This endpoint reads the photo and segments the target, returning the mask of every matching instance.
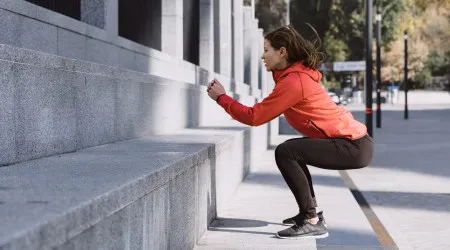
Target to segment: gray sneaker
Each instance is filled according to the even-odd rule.
[[[293,239],[314,238],[319,239],[328,237],[328,233],[327,229],[320,220],[317,224],[313,224],[308,221],[309,220],[304,220],[301,225],[294,224],[293,226],[284,230],[280,231],[276,233],[276,237],[284,239]]]
[[[282,223],[288,225],[292,225],[296,224],[296,220],[300,215],[301,214],[297,214],[296,216],[283,220]],[[323,211],[319,212],[318,211],[317,215],[319,219],[320,222],[321,220],[323,224],[327,229],[327,225],[326,223],[323,215]]]

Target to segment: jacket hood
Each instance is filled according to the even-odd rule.
[[[303,73],[307,75],[313,80],[316,82],[320,82],[321,78],[322,78],[322,74],[317,70],[312,69],[305,66],[304,66],[302,62],[298,62],[291,65],[287,68],[281,71],[279,71],[273,70],[272,72],[274,81],[276,83],[289,74],[294,72]]]

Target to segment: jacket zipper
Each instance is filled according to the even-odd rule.
[[[324,131],[315,124],[312,120],[308,120],[309,123],[313,126],[324,135],[328,138],[328,137]]]

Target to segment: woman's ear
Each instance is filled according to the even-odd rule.
[[[280,50],[280,56],[283,58],[287,59],[287,51],[285,47],[281,47]]]

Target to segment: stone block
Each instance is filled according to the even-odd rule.
[[[169,235],[171,232],[170,223],[169,219],[171,208],[169,201],[170,194],[169,193],[169,185],[165,185],[155,190],[144,198],[146,203],[145,204],[144,227],[143,231],[144,239],[144,249],[169,249],[170,245],[172,249],[172,245],[169,242]]]
[[[16,14],[10,12],[3,9],[0,9],[0,23],[3,25],[0,25],[0,34],[2,34],[0,37],[0,44],[4,44],[13,45],[17,46],[16,41],[17,41],[18,33],[18,29],[17,25],[18,25],[20,21],[20,17]]]
[[[197,187],[196,176],[196,167],[192,167],[180,174],[170,181],[169,185],[170,191],[169,190],[170,210],[170,221],[169,219],[170,226],[169,235],[170,247],[173,249],[193,249],[195,245],[196,239],[195,235],[196,229],[195,222],[197,192],[196,194]]]
[[[56,27],[39,21],[0,9],[0,23],[2,23],[0,30],[1,35],[0,38],[0,43],[3,43],[28,49],[40,51],[53,54],[57,54],[57,29]]]
[[[149,122],[152,134],[167,134],[186,127],[188,122],[188,118],[187,116],[189,107],[185,105],[187,101],[186,93],[188,84],[165,82],[156,82],[145,84],[143,86],[143,91],[145,103],[144,115],[146,118],[146,122]],[[171,108],[169,113],[167,103],[169,100]]]
[[[26,65],[16,64],[13,66],[14,74],[14,79],[17,93],[15,102],[16,138],[17,158],[21,161],[75,150],[76,132],[76,117],[75,102],[73,86],[84,82],[82,77],[73,73],[37,67],[33,67]]]
[[[87,38],[86,45],[86,60],[91,61],[97,63],[109,65],[114,66],[119,66],[119,49],[117,46],[98,40],[90,38]]]
[[[215,196],[214,191],[212,184],[212,180],[215,166],[214,166],[213,162],[208,159],[197,167],[198,195],[197,193],[198,199],[196,217],[197,221],[196,236],[196,240],[197,242],[206,231],[209,225],[216,216]]]
[[[136,53],[130,50],[122,48],[119,48],[119,67],[132,70],[135,71],[137,71],[136,60]]]
[[[24,48],[43,52],[53,54],[57,54],[57,30],[56,26],[45,23],[26,17],[19,17],[19,22],[11,24],[18,27],[16,44],[12,45]]]
[[[94,250],[125,249],[131,243],[130,240],[131,215],[129,211],[130,207],[128,207],[115,213],[89,228],[80,234],[59,246],[54,247],[55,250]],[[135,216],[139,216],[139,214],[135,214]],[[129,205],[133,207],[133,204]],[[142,222],[140,224],[142,227]]]
[[[86,56],[86,37],[70,31],[64,29],[58,28],[58,55],[65,57],[81,60],[85,60]]]
[[[148,55],[145,55],[140,53],[136,53],[135,57],[136,63],[136,70],[140,72],[149,73],[149,63],[150,59]]]
[[[119,80],[117,88],[117,106],[116,113],[117,135],[117,140],[124,140],[142,136],[151,129],[148,128],[153,124],[147,122],[151,113],[147,110],[152,106],[144,105],[149,103],[144,100],[143,83],[132,81]]]
[[[186,108],[187,126],[187,127],[191,128],[200,126],[200,119],[201,99],[202,101],[201,95],[205,95],[206,91],[205,92],[206,88],[197,86],[189,86],[185,91],[186,101],[186,105],[190,108]]]
[[[90,25],[92,25],[102,29],[105,27],[105,1],[108,1],[106,0],[81,0],[81,6],[80,4],[81,12],[81,21],[82,21]]]
[[[0,61],[0,72],[2,72],[0,76],[0,127],[2,128],[0,131],[0,141],[3,143],[0,143],[0,166],[12,163],[16,161],[15,131],[15,107],[14,103],[15,97],[15,91],[13,63],[5,61]]]
[[[116,114],[116,102],[117,80],[108,77],[96,75],[85,75],[85,81],[76,85],[76,102],[77,117],[76,121],[77,133],[77,149],[79,149],[113,142],[117,140],[116,135],[116,126],[115,122]]]

